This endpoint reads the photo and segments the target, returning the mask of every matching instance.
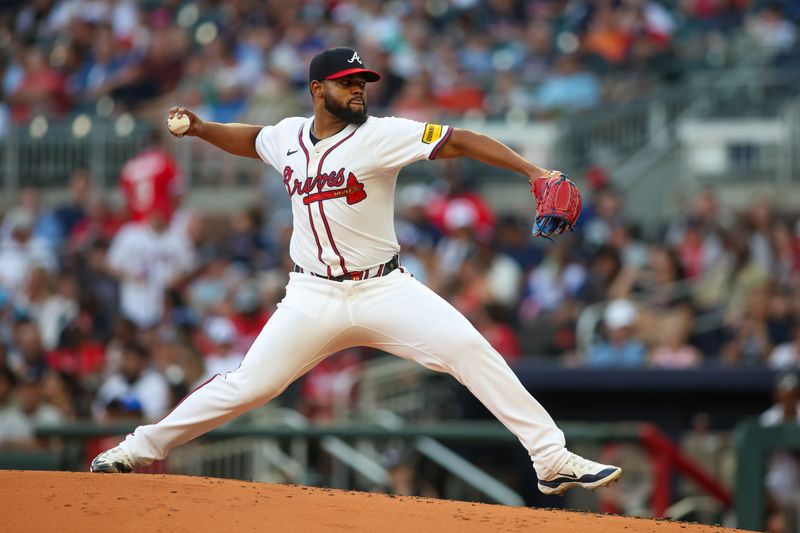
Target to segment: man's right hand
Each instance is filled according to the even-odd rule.
[[[206,125],[205,121],[204,121],[187,108],[177,106],[171,108],[168,114],[167,121],[172,118],[184,115],[188,116],[190,120],[190,125],[188,130],[178,135],[167,128],[174,137],[180,138],[186,136],[200,136]]]

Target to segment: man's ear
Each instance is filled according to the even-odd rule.
[[[323,84],[319,81],[317,80],[313,80],[310,84],[310,92],[312,96],[322,95],[323,88]]]

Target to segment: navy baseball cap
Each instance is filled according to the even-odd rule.
[[[364,68],[364,64],[357,51],[348,47],[337,47],[325,50],[313,58],[309,67],[309,82],[316,80],[321,81],[325,79],[332,80],[355,74],[363,75],[367,82],[376,82],[382,77],[377,72]]]

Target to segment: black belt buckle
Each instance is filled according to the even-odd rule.
[[[385,276],[399,267],[399,255],[395,255],[391,260],[384,264],[384,268],[380,276]]]

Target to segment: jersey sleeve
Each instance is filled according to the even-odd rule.
[[[424,159],[435,159],[436,155],[448,140],[452,132],[452,127],[444,125],[429,123],[423,123],[407,119],[394,117],[388,117],[381,120],[378,126],[379,133],[375,145],[375,154],[378,165],[382,167],[399,168]]]
[[[279,130],[277,126],[266,126],[261,129],[256,139],[255,148],[260,158],[266,163],[278,170],[280,165],[278,156],[279,152],[278,144],[279,140]]]

